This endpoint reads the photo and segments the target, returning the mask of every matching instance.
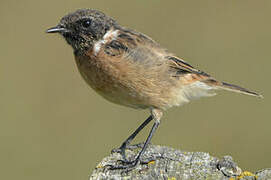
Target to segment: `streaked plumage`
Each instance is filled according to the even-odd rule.
[[[77,66],[82,76],[89,85],[99,94],[109,101],[125,106],[144,109],[149,108],[151,111],[151,115],[120,147],[124,160],[126,159],[124,150],[137,133],[149,123],[151,119],[155,120],[153,128],[142,150],[135,161],[130,162],[126,161],[126,166],[121,166],[116,168],[123,168],[135,166],[138,162],[142,153],[144,153],[153,133],[158,126],[163,111],[173,106],[178,106],[187,103],[191,100],[206,96],[211,96],[215,94],[213,90],[223,89],[260,97],[261,95],[238,86],[218,81],[208,74],[195,68],[180,58],[171,53],[149,37],[143,34],[121,26],[113,19],[99,11],[90,9],[83,9],[70,14],[62,18],[59,24],[55,27],[48,30],[47,32],[57,32],[61,33],[69,44],[73,47]]]

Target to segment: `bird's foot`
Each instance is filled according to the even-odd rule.
[[[112,170],[122,169],[126,171],[130,171],[131,170],[138,165],[140,161],[138,160],[140,159],[136,159],[132,161],[123,160],[119,160],[120,164],[119,162],[119,165],[109,165],[109,169]]]
[[[127,145],[122,145],[121,147],[117,148],[111,150],[111,153],[117,153],[121,154],[121,155],[123,159],[122,161],[126,163],[128,163],[131,161],[128,161],[126,156],[125,151],[127,149],[131,150],[139,148],[143,148],[144,144],[145,143],[140,143],[138,144],[133,145],[129,145],[125,146]]]

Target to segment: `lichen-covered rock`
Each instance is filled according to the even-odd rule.
[[[141,163],[134,168],[126,170],[121,169],[117,170],[111,170],[110,167],[120,164],[122,159],[121,155],[117,153],[113,153],[109,156],[104,158],[97,166],[90,176],[90,180],[125,180],[129,179],[142,180],[149,180],[153,179],[158,180],[160,179],[165,180],[215,180],[248,180],[252,179],[263,180],[271,179],[271,169],[264,170],[260,171],[255,175],[252,173],[245,171],[243,172],[237,165],[230,156],[224,156],[221,160],[215,157],[209,155],[209,153],[199,152],[187,152],[173,149],[168,147],[160,146],[150,145],[142,157]],[[128,160],[134,159],[140,149],[127,149],[126,152]]]

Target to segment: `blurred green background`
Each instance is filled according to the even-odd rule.
[[[78,180],[85,180],[98,162],[105,156],[109,154],[111,149],[119,146],[128,135],[148,116],[149,112],[130,109],[107,102],[89,88],[79,75],[74,62],[72,50],[60,36],[45,34],[46,29],[57,24],[60,18],[66,14],[79,8],[93,8],[98,9],[115,18],[121,24],[145,33],[187,61],[221,80],[241,85],[264,94],[265,100],[223,91],[215,97],[202,99],[181,107],[167,111],[158,130],[153,139],[153,144],[165,145],[184,150],[209,152],[215,156],[232,155],[242,169],[253,171],[271,166],[270,95],[271,87],[270,82],[271,0],[203,0],[163,0],[138,0],[134,1],[114,0],[76,0],[44,1],[26,0],[22,1],[8,0],[1,0],[0,5],[0,53],[0,119],[0,179],[43,180],[53,179]],[[134,142],[144,141],[149,129],[145,129]]]

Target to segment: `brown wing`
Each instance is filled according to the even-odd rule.
[[[212,77],[208,74],[195,68],[183,60],[177,57],[170,54],[167,50],[163,48],[157,43],[147,36],[143,34],[130,30],[122,28],[123,29],[118,29],[117,37],[115,37],[111,40],[106,43],[104,47],[104,51],[107,55],[112,56],[120,56],[125,57],[126,60],[138,61],[142,64],[149,68],[153,66],[158,66],[165,62],[169,65],[169,69],[172,76],[179,78],[179,80],[183,82],[183,85],[191,84],[198,81],[202,82],[211,87],[216,88],[224,89],[237,92],[261,97],[261,95],[238,86],[218,81]]]
[[[115,29],[117,30],[117,36],[113,38],[112,38],[104,44],[104,48],[103,48],[105,53],[110,56],[121,56],[128,60],[145,62],[149,61],[148,65],[149,64],[156,61],[161,61],[164,59],[158,54],[164,53],[165,55],[165,49],[164,49],[157,43],[150,38],[143,34],[129,29],[124,28]]]
[[[113,38],[104,45],[104,51],[107,55],[112,56],[121,56],[127,60],[131,60],[135,62],[139,60],[141,64],[152,66],[156,66],[162,63],[169,64],[169,69],[173,74],[173,76],[180,77],[180,76],[185,77],[192,77],[192,81],[199,80],[203,80],[207,78],[212,78],[208,74],[195,68],[186,62],[181,59],[171,55],[167,50],[163,48],[157,43],[146,35],[130,30],[122,28],[123,29],[118,29],[117,37]]]

